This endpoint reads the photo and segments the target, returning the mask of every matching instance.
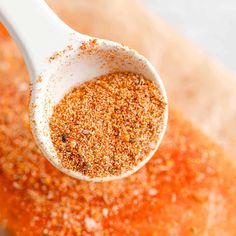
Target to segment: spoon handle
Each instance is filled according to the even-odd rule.
[[[64,48],[68,42],[69,37],[74,31],[56,16],[56,15],[43,0],[0,0],[0,19],[12,36],[23,54],[29,71],[32,82],[34,82],[35,78],[45,69],[48,63],[48,58],[55,52]]]

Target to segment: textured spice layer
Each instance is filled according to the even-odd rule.
[[[118,175],[132,169],[144,159],[156,145],[163,126],[164,111],[166,105],[158,87],[152,81],[145,79],[142,75],[126,72],[121,73],[117,72],[99,77],[93,80],[86,82],[74,89],[64,97],[60,103],[55,106],[53,114],[50,120],[51,138],[63,166],[91,177],[100,177]]]

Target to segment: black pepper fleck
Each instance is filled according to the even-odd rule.
[[[66,141],[67,143],[67,138],[66,134],[63,134],[61,138],[63,140],[61,141],[65,143]]]

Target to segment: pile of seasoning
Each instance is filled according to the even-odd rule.
[[[128,72],[118,72],[105,75],[86,82],[73,89],[54,107],[53,115],[50,119],[50,124],[51,138],[58,156],[63,167],[79,172],[84,175],[91,177],[98,177],[117,176],[132,169],[145,159],[151,151],[155,148],[161,132],[163,128],[164,113],[166,105],[159,88],[151,81],[139,74]]]

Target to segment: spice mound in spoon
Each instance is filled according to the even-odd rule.
[[[132,169],[145,159],[155,147],[163,127],[164,113],[166,104],[161,94],[160,90],[153,81],[148,80],[141,75],[129,72],[118,72],[105,75],[86,82],[73,89],[54,107],[53,113],[50,119],[50,129],[52,142],[63,167],[79,172],[86,176],[94,178],[99,177],[118,176]]]

